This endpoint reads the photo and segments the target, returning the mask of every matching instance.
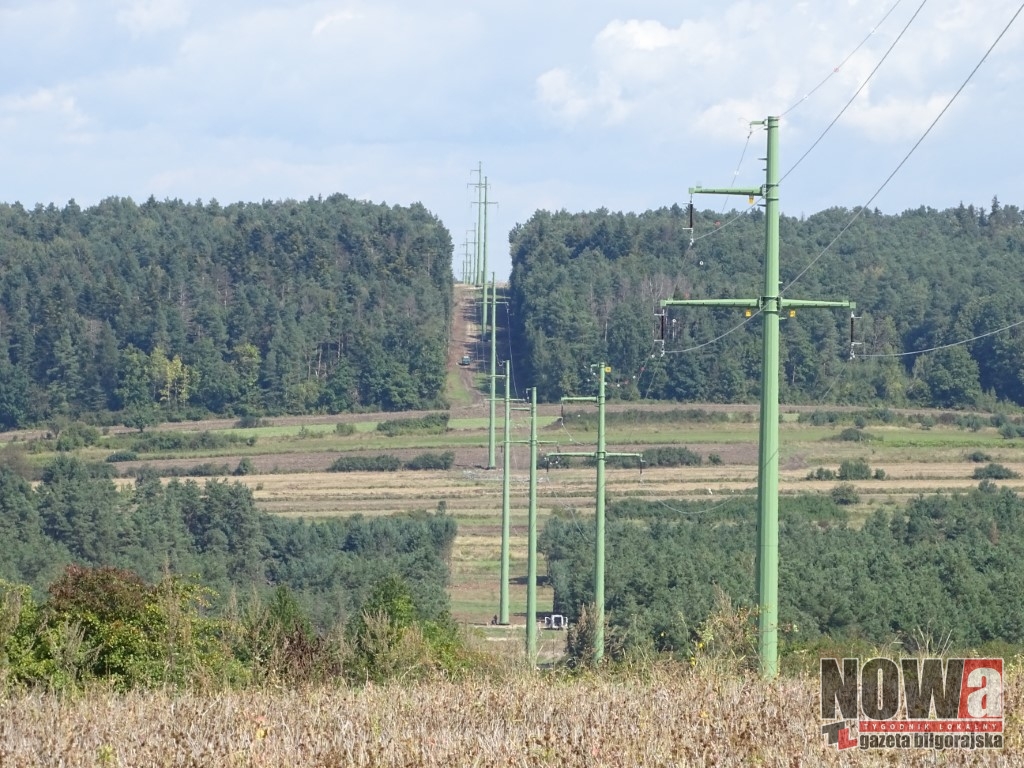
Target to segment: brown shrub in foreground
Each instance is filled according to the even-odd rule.
[[[841,754],[824,745],[819,723],[817,679],[801,678],[765,683],[753,677],[731,677],[674,666],[654,669],[642,679],[617,679],[613,676],[564,677],[552,674],[524,675],[500,682],[478,680],[302,690],[226,692],[214,695],[154,692],[115,693],[93,692],[73,699],[32,693],[0,702],[0,765],[197,766],[497,766],[524,765],[593,766],[718,766],[921,765],[1023,765],[1019,706],[1024,689],[1017,668],[1007,670],[1006,749],[991,753],[911,751]]]

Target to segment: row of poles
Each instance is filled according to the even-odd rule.
[[[661,300],[661,309],[690,306],[744,308],[762,315],[763,352],[760,412],[756,578],[758,606],[758,652],[761,675],[769,679],[778,675],[779,435],[780,316],[783,311],[795,312],[797,308],[855,308],[855,302],[791,299],[782,295],[779,260],[779,118],[770,116],[751,125],[764,127],[768,135],[764,186],[729,188],[690,187],[690,194],[740,195],[762,199],[765,211],[765,252],[763,293],[758,297],[733,299]],[[595,458],[597,467],[595,523],[595,625],[593,648],[595,661],[604,655],[605,593],[605,460],[611,456],[642,456],[638,454],[607,453],[605,441],[605,374],[611,370],[603,363],[597,366],[598,397],[565,397],[563,402],[594,402],[598,410],[597,449],[593,452],[560,454]],[[531,417],[527,571],[526,648],[531,665],[537,663],[537,620],[536,593],[537,565],[536,496],[538,444],[537,437],[537,391],[529,389]],[[492,273],[490,302],[484,280],[486,272],[486,236],[487,180],[478,166],[479,217],[485,241],[477,246],[478,258],[473,260],[474,283],[483,289],[482,329],[486,330],[488,305],[491,311],[490,409],[488,455],[488,469],[495,469],[496,333],[496,287]],[[511,360],[504,363],[505,400],[504,465],[499,611],[499,624],[509,624],[510,452],[510,396]],[[464,263],[464,283],[468,274]]]

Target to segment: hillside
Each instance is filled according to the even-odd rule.
[[[1019,325],[1024,276],[1017,266],[1024,251],[1024,216],[1019,208],[994,201],[988,210],[967,206],[941,211],[923,207],[894,216],[867,210],[829,209],[804,218],[781,217],[781,281],[788,298],[845,299],[856,301],[855,347],[851,348],[849,311],[804,309],[782,323],[781,394],[784,403],[845,403],[966,408],[1003,401],[1024,405],[1024,326]],[[756,206],[745,213],[697,211],[691,232],[688,212],[677,206],[635,214],[600,211],[576,214],[540,211],[512,232],[510,298],[518,371],[537,385],[543,401],[583,391],[591,364],[606,360],[615,372],[611,396],[703,402],[752,402],[758,398],[761,354],[760,322],[746,322],[742,310],[691,307],[670,311],[664,345],[654,341],[659,300],[758,297],[763,287],[764,215]]]
[[[335,195],[321,199],[227,205],[149,200],[139,206],[129,199],[110,198],[91,208],[0,205],[0,428],[9,429],[72,417],[142,426],[163,419],[245,414],[335,412],[371,407],[389,411],[442,405],[452,301],[451,240],[447,230],[422,205],[387,207]]]

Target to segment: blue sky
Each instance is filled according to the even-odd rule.
[[[902,39],[836,124],[781,185],[781,206],[786,215],[807,215],[832,206],[853,207],[867,202],[927,129],[1019,8],[1018,0],[905,0],[806,2],[587,1],[486,3],[388,0],[370,2],[243,0],[0,0],[0,202],[91,205],[108,196],[230,202],[305,198],[338,192],[389,205],[421,202],[444,221],[455,241],[457,275],[468,230],[477,222],[470,183],[479,162],[490,184],[489,255],[500,280],[508,274],[507,232],[538,209],[642,211],[688,201],[689,186],[758,186],[763,180],[764,132],[749,129],[749,121],[786,112],[780,130],[782,169],[788,170],[844,108],[915,14]],[[886,213],[999,201],[1024,207],[1024,154],[1018,134],[1024,122],[1024,17],[1016,23],[911,158],[871,204]],[[699,208],[745,207],[743,199],[698,198]]]

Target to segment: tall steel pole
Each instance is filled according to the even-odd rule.
[[[778,675],[778,564],[779,542],[778,504],[779,428],[779,317],[785,307],[795,314],[796,307],[834,307],[855,308],[854,301],[795,300],[781,297],[779,258],[779,160],[778,117],[770,117],[753,124],[766,126],[767,133],[766,181],[764,187],[744,188],[690,188],[690,193],[741,195],[764,198],[766,215],[764,279],[762,296],[752,299],[663,300],[660,306],[687,306],[744,307],[761,312],[763,329],[763,362],[761,388],[758,493],[759,500],[757,565],[756,570],[758,602],[758,648],[761,674],[768,679]]]
[[[607,453],[606,448],[605,427],[606,375],[611,369],[603,361],[598,367],[598,397],[562,397],[563,402],[596,402],[598,411],[597,447],[594,453],[567,452],[559,454],[565,456],[584,456],[596,458],[595,550],[595,564],[594,577],[595,589],[594,602],[596,614],[593,641],[594,661],[599,661],[603,658],[605,646],[605,523],[606,516],[605,501],[605,466],[607,457],[643,457],[640,453]]]
[[[763,332],[763,360],[761,390],[759,451],[758,594],[759,656],[762,676],[773,679],[778,673],[778,569],[779,543],[778,505],[779,429],[779,317],[780,307],[779,252],[779,220],[778,117],[768,117],[767,129],[766,185],[763,192],[766,218],[764,286],[761,301]]]
[[[606,365],[602,362],[599,367],[597,407],[598,411],[596,487],[595,536],[595,593],[596,623],[594,635],[594,661],[600,661],[604,654],[605,604],[605,466],[606,453],[605,432],[605,383]]]
[[[530,471],[529,480],[528,535],[527,568],[526,645],[528,663],[533,668],[537,662],[537,597],[536,592],[537,570],[537,469],[538,444],[537,437],[537,390],[535,386],[531,391]]]
[[[496,277],[492,272],[490,311],[490,367],[489,371],[490,387],[489,410],[488,449],[488,469],[494,469],[496,465],[495,461],[496,447],[496,418],[495,414],[496,402],[497,357],[496,348]]]
[[[510,484],[511,470],[510,451],[511,441],[510,394],[511,360],[506,360],[505,364],[504,383],[504,418],[503,463],[502,512],[502,531],[500,568],[499,625],[509,625],[510,538]]]

